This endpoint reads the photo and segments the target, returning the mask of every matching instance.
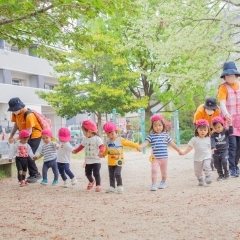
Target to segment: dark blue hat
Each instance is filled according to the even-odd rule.
[[[207,98],[203,107],[209,109],[215,110],[218,109],[216,98]]]
[[[225,76],[232,75],[236,75],[240,76],[240,74],[237,69],[235,63],[232,61],[228,61],[230,62],[225,62],[223,68],[223,72],[220,77],[221,78],[223,78]]]
[[[7,110],[12,112],[20,110],[25,107],[25,104],[18,98],[12,98],[8,103],[9,105],[9,109]]]

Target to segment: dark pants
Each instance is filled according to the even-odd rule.
[[[223,169],[224,171],[224,175],[228,175],[229,174],[229,170],[228,155],[228,150],[227,150],[223,152],[217,152],[212,155],[212,157],[214,161],[214,165],[217,170],[218,174],[222,176],[223,174]]]
[[[86,164],[85,169],[85,174],[89,181],[90,182],[92,183],[94,181],[93,176],[94,176],[96,182],[96,186],[100,186],[101,184],[100,171],[101,167],[101,163],[95,163],[93,164]]]
[[[236,174],[239,170],[238,165],[237,167],[239,161],[240,155],[240,137],[238,136],[230,136],[229,139],[229,167],[231,174]]]
[[[64,182],[67,178],[66,174],[68,175],[70,179],[73,179],[74,178],[74,174],[71,172],[70,168],[70,164],[68,163],[60,163],[58,162],[57,164],[59,172]]]
[[[58,177],[59,173],[58,172],[58,168],[57,163],[55,158],[54,160],[48,161],[43,163],[42,174],[43,179],[46,180],[47,180],[47,173],[49,168],[53,168],[52,169],[54,176],[54,180],[57,181],[58,181]]]
[[[117,186],[122,186],[122,180],[121,173],[122,167],[120,166],[108,166],[109,172],[109,174],[110,186],[115,188],[115,180],[116,178]]]
[[[28,163],[28,168],[30,177],[37,175],[39,172],[37,167],[35,161],[33,161],[29,156]],[[35,154],[39,146],[41,141],[41,136],[40,138],[30,139],[29,139],[28,143],[30,146],[33,152],[33,154]]]
[[[25,157],[16,157],[15,162],[16,160],[16,165],[18,173],[18,180],[20,181],[25,180],[25,178],[27,170],[28,164],[28,157],[24,158]]]

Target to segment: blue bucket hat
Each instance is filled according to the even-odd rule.
[[[240,76],[240,73],[239,73],[235,64],[233,61],[228,61],[230,62],[225,62],[223,67],[223,71],[220,77],[221,78],[222,78],[229,75],[236,75]]]
[[[20,110],[25,107],[25,105],[20,99],[16,97],[17,98],[14,98],[10,99],[9,103],[8,101],[9,107],[8,111],[11,111],[12,112]]]

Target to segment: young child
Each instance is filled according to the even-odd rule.
[[[66,174],[68,175],[71,180],[72,185],[73,185],[77,184],[77,180],[74,175],[70,169],[70,159],[71,153],[73,148],[69,142],[71,140],[71,136],[70,132],[68,128],[60,128],[58,132],[58,137],[60,142],[58,151],[57,152],[57,163],[59,172],[64,182],[63,188],[68,188],[70,184],[69,183]]]
[[[209,132],[209,126],[208,121],[204,119],[201,119],[196,122],[195,138],[194,136],[188,143],[188,146],[185,151],[182,152],[182,155],[184,155],[191,151],[194,147],[195,152],[194,155],[194,171],[199,183],[198,185],[200,186],[204,186],[203,171],[204,168],[205,172],[205,176],[206,174],[205,180],[207,184],[211,184],[212,181],[211,176],[212,172],[211,163],[211,150]]]
[[[229,170],[228,156],[229,140],[229,136],[233,133],[233,129],[231,120],[228,120],[229,128],[227,131],[225,128],[225,124],[224,120],[220,117],[214,117],[212,120],[213,132],[211,136],[211,142],[212,156],[214,161],[214,165],[217,170],[219,176],[218,176],[217,180],[219,181],[224,179],[228,179],[230,177]],[[224,173],[223,175],[223,171],[224,169]]]
[[[146,147],[150,142],[152,149],[152,158],[153,158],[151,162],[152,168],[152,182],[151,191],[156,191],[157,189],[157,176],[159,166],[162,176],[162,180],[159,185],[158,188],[163,190],[166,186],[167,171],[168,155],[168,149],[167,151],[168,144],[174,148],[181,155],[181,151],[178,147],[172,140],[170,136],[166,133],[166,128],[165,124],[164,119],[160,114],[156,114],[151,117],[150,121],[151,121],[150,133],[143,144],[141,144],[141,148],[142,148]]]
[[[233,134],[229,138],[229,168],[231,177],[239,177],[239,169],[238,164],[240,156],[240,120],[239,122],[240,116],[240,85],[238,79],[240,75],[238,71],[234,62],[230,61],[229,62],[225,62],[223,67],[223,71],[220,77],[224,79],[224,83],[219,86],[218,93],[218,100],[220,104],[221,114],[222,118],[228,121],[232,119],[233,130]]]
[[[21,130],[19,133],[19,141],[16,142],[11,146],[9,156],[9,162],[12,162],[12,158],[15,156],[16,156],[15,161],[16,159],[16,165],[18,173],[18,177],[19,185],[20,187],[28,185],[28,182],[26,181],[25,180],[28,165],[29,157],[32,159],[34,156],[34,155],[30,146],[27,142],[28,142],[30,135],[30,133],[26,130]]]
[[[103,153],[104,151],[104,147],[103,143],[101,139],[97,134],[98,129],[96,125],[93,121],[89,120],[86,120],[82,122],[82,130],[85,137],[78,148],[74,149],[72,153],[75,154],[82,150],[84,147],[85,149],[85,174],[89,181],[88,185],[87,186],[87,190],[91,190],[96,182],[96,186],[95,191],[97,192],[101,191],[101,180],[100,176],[101,160],[99,156],[99,153]]]
[[[52,133],[50,130],[46,129],[42,131],[42,140],[44,144],[43,145],[40,152],[40,155],[34,157],[34,160],[37,160],[43,157],[44,157],[43,162],[42,174],[43,180],[42,178],[41,184],[46,185],[48,184],[47,173],[49,168],[53,168],[52,169],[54,175],[54,179],[52,183],[53,187],[54,186],[58,184],[58,174],[59,176],[58,169],[56,160],[57,154],[57,150],[59,147],[57,143],[51,141],[52,137]]]
[[[139,145],[120,137],[119,136],[118,138],[116,125],[112,122],[108,122],[104,124],[103,128],[106,134],[108,139],[105,146],[105,150],[103,154],[100,156],[104,157],[108,154],[108,165],[109,175],[110,185],[109,189],[106,190],[107,193],[110,193],[115,192],[115,180],[116,178],[117,186],[117,191],[120,195],[124,191],[121,174],[122,168],[123,163],[124,165],[123,146],[128,146],[134,148],[135,148],[139,151],[141,151],[141,149]]]

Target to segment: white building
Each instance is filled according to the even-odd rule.
[[[28,108],[34,109],[40,112],[52,121],[54,135],[57,133],[58,129],[66,124],[66,120],[56,115],[53,110],[48,104],[47,102],[39,98],[35,93],[36,90],[50,91],[58,84],[57,79],[53,77],[53,69],[50,65],[47,60],[37,57],[33,52],[34,46],[28,49],[20,50],[16,47],[11,46],[2,39],[0,39],[0,126],[4,127],[13,125],[10,120],[10,112],[8,112],[8,101],[14,97],[19,97]]]

